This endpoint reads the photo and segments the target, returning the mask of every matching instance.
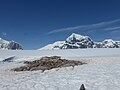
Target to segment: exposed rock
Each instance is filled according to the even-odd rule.
[[[42,70],[43,73],[45,70],[49,70],[55,68],[67,67],[72,66],[73,67],[78,65],[87,64],[85,63],[80,61],[76,61],[72,60],[61,59],[61,57],[57,56],[54,56],[50,57],[43,57],[39,60],[31,61],[32,62],[28,61],[27,61],[23,63],[27,65],[23,66],[13,69],[15,71],[29,71],[38,70]]]
[[[12,61],[15,57],[16,56],[13,56],[9,57],[3,60],[3,62],[12,62]]]

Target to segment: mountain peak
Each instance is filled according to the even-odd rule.
[[[0,49],[5,50],[21,50],[22,48],[22,46],[18,43],[12,40],[13,41],[8,41],[1,38],[0,39]]]
[[[114,42],[114,40],[110,39],[105,39],[104,42],[106,41],[109,42]]]
[[[73,33],[66,39],[66,42],[77,42],[89,40],[92,41],[89,36],[84,36],[79,34]]]
[[[79,34],[73,33],[69,36],[75,36],[82,37],[84,36]]]
[[[89,36],[84,36],[79,34],[73,33],[67,38],[67,40],[71,38],[77,38],[75,39],[85,38]]]

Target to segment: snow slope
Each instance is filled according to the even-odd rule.
[[[81,84],[85,84],[86,89],[89,90],[120,90],[120,68],[119,70],[120,64],[120,49],[114,48],[115,49],[105,48],[103,49],[92,49],[64,50],[41,50],[27,51],[23,50],[19,51],[11,51],[1,50],[0,52],[0,56],[1,58],[5,58],[11,56],[16,56],[16,58],[15,62],[9,62],[11,63],[6,62],[4,63],[0,63],[0,90],[79,90]],[[78,60],[86,61],[88,64],[83,65],[74,67],[75,68],[69,67],[58,69],[53,69],[49,71],[45,71],[44,73],[41,73],[41,71],[35,71],[27,72],[29,71],[23,72],[14,72],[10,71],[10,69],[24,64],[18,62],[25,60],[28,60],[44,56],[52,56],[54,55],[58,55],[63,57],[64,58]]]
[[[47,49],[47,50],[51,49],[49,50],[54,49],[59,49],[64,45],[65,41],[58,41],[52,44],[48,44],[48,45],[44,47],[39,49],[40,50],[44,50]]]

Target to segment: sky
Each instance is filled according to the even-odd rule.
[[[50,43],[57,41],[65,40],[67,37],[73,33],[90,36],[94,41],[102,41],[107,38],[108,39],[110,38],[114,40],[120,40],[120,0],[0,0],[0,37],[7,40],[13,40],[20,43],[23,47],[23,49],[31,50],[40,48]]]

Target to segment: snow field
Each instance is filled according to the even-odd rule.
[[[1,58],[4,58],[10,56],[16,56],[20,58],[15,59],[15,62],[9,62],[11,63],[6,62],[4,63],[0,63],[0,90],[79,90],[81,84],[85,84],[86,89],[89,90],[120,90],[120,68],[119,70],[120,64],[120,49],[84,49],[80,50],[66,50],[40,51],[0,51]],[[41,71],[32,71],[20,72],[16,72],[10,71],[10,69],[24,64],[18,62],[26,60],[32,60],[32,59],[44,56],[48,56],[47,55],[51,56],[55,55],[62,56],[63,58],[79,60],[84,60],[88,62],[88,64],[77,66],[73,67],[75,68],[69,67],[57,69],[47,70],[45,72],[41,73]]]

